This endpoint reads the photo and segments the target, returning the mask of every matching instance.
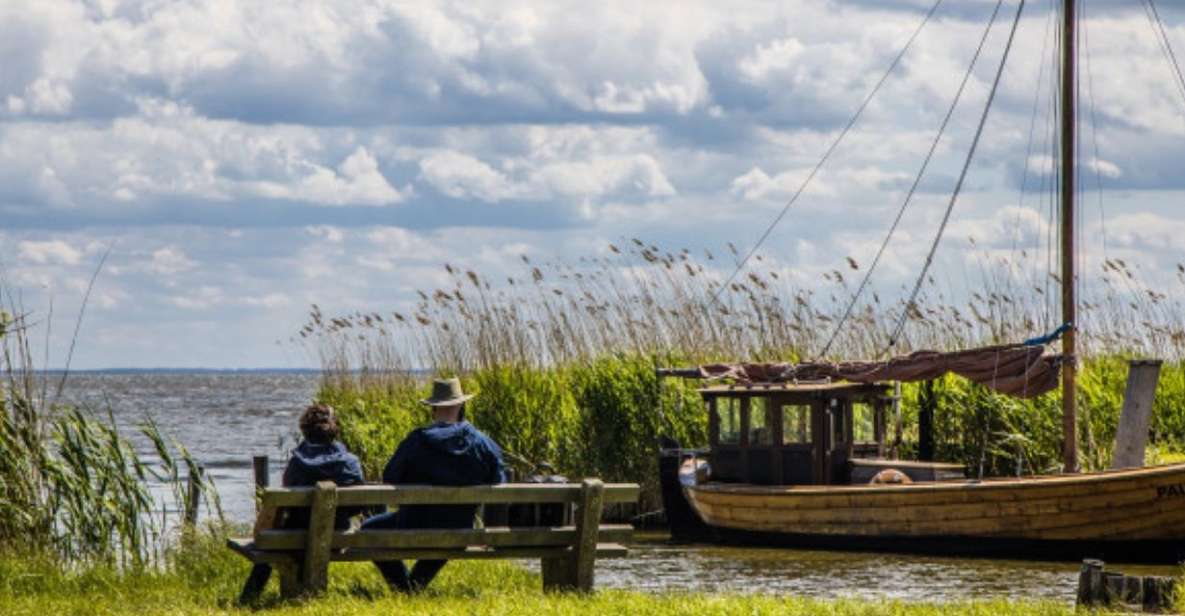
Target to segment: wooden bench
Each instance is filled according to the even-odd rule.
[[[279,574],[283,597],[320,593],[327,588],[330,561],[541,558],[544,590],[592,591],[595,558],[624,557],[634,529],[628,525],[606,525],[599,523],[604,504],[636,502],[639,492],[638,484],[604,484],[598,479],[587,479],[579,484],[510,484],[455,487],[370,485],[340,488],[325,480],[312,487],[263,489],[254,537],[227,539],[227,546],[256,564],[269,563]],[[541,504],[575,504],[574,525],[555,527],[496,527],[438,530],[334,530],[335,510],[340,506],[462,505]],[[277,529],[279,508],[308,507],[310,512],[308,529]],[[250,577],[244,589],[245,598],[253,581]]]

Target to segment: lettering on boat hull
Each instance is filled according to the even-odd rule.
[[[1185,483],[1179,483],[1167,485],[1157,486],[1157,499],[1176,498],[1185,498]]]

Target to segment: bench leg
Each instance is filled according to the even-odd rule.
[[[246,580],[237,601],[238,605],[245,605],[253,602],[258,599],[266,585],[272,573],[272,567],[264,563],[259,563],[254,565]]]

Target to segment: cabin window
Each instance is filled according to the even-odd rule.
[[[866,402],[855,402],[852,404],[853,416],[853,438],[854,442],[876,442],[875,419],[875,411],[873,406]]]
[[[736,445],[740,444],[741,428],[740,400],[735,398],[718,398],[716,406],[719,419],[719,443],[724,444]]]
[[[750,399],[750,424],[749,445],[757,447],[768,447],[773,446],[773,436],[772,432],[774,423],[772,415],[773,407],[765,397],[755,397]]]
[[[783,406],[782,426],[783,444],[811,444],[811,409],[809,405],[788,405]]]

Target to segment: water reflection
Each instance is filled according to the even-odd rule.
[[[673,545],[659,535],[641,535],[629,558],[598,561],[597,568],[597,587],[655,591],[682,590],[776,594],[821,598],[901,599],[915,601],[950,601],[992,598],[1074,600],[1079,564],[1001,560],[949,558],[893,554]],[[1124,573],[1146,575],[1178,575],[1178,568],[1125,565]]]

